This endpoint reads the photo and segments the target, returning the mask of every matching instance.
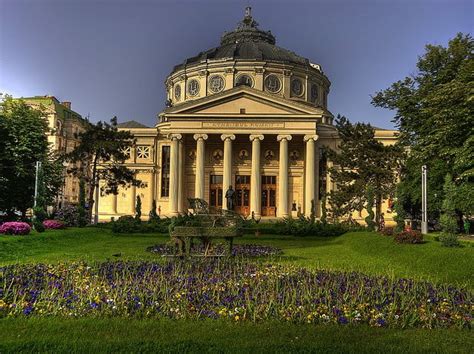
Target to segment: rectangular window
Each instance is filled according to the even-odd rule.
[[[161,197],[169,197],[170,171],[170,146],[162,146],[161,162],[162,166],[161,171]]]

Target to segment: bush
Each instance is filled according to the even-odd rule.
[[[412,244],[418,244],[423,242],[423,236],[420,231],[410,230],[406,230],[399,233],[396,233],[394,238],[397,243]]]
[[[327,224],[319,222],[320,221],[313,222],[308,218],[301,217],[300,219],[287,218],[277,222],[272,230],[277,234],[299,236],[317,236],[328,237],[339,236],[351,230],[351,226],[338,223],[336,224]]]
[[[24,222],[6,222],[0,226],[0,234],[19,235],[26,235],[30,233],[31,229],[30,225],[28,223]]]
[[[43,225],[45,228],[46,229],[62,229],[66,228],[65,224],[63,222],[56,220],[45,220],[44,222],[43,220]]]
[[[119,217],[117,221],[112,222],[112,232],[115,233],[168,233],[171,220],[167,218],[161,219],[152,219],[147,222],[143,222],[130,215]]]
[[[439,237],[439,240],[441,243],[443,247],[461,247],[461,245],[456,234],[452,233],[447,233],[443,232]]]
[[[386,227],[384,228],[379,232],[383,235],[386,236],[393,236],[395,232],[395,229],[392,227]]]
[[[82,225],[81,224],[81,214],[78,206],[72,205],[67,205],[58,210],[55,216],[57,220],[59,220],[63,222],[66,226],[74,227],[75,226],[84,226]]]
[[[34,220],[36,221],[33,221],[33,226],[36,231],[40,233],[41,233],[45,231],[45,227],[44,227],[42,222],[38,220]]]
[[[131,233],[140,232],[140,224],[141,224],[140,220],[135,219],[134,217],[129,215],[124,215],[126,216],[120,216],[117,221],[112,222],[112,231],[115,233]]]

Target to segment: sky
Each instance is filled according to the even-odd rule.
[[[426,44],[446,45],[458,32],[473,33],[474,0],[318,0],[308,1],[290,0],[284,1],[178,0],[172,1],[148,0],[0,0],[0,92],[18,96],[54,95],[61,101],[71,101],[74,110],[93,121],[107,120],[116,115],[120,121],[134,120],[150,126],[155,125],[157,113],[163,110],[166,96],[164,82],[174,66],[202,51],[218,46],[222,32],[232,30],[243,17],[245,6],[252,6],[252,15],[263,30],[271,30],[276,37],[278,46],[288,49],[321,65],[332,84],[328,99],[329,110],[335,115],[341,114],[353,121],[364,121],[383,128],[393,128],[392,118],[395,112],[374,107],[370,104],[371,96],[396,81],[416,72],[416,63]]]

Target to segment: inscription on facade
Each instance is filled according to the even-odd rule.
[[[276,123],[256,122],[203,122],[202,125],[203,128],[284,128],[284,123]]]

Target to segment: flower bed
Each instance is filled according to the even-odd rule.
[[[235,256],[249,257],[272,256],[283,254],[282,250],[276,247],[259,245],[249,244],[241,244],[239,245],[233,245],[232,255]],[[173,246],[166,244],[160,244],[147,248],[147,251],[162,255],[171,255],[175,253]],[[228,253],[228,245],[218,243],[212,245],[210,250],[208,250],[208,254],[213,255],[223,255]],[[191,250],[192,254],[204,254],[206,250],[202,244],[193,244]]]
[[[178,319],[225,318],[234,321],[256,321],[270,319],[300,323],[312,323],[367,324],[378,327],[469,328],[472,320],[473,292],[446,285],[436,285],[426,282],[366,275],[353,272],[312,271],[290,266],[275,266],[252,262],[207,259],[161,264],[146,262],[107,262],[90,266],[80,263],[49,265],[14,265],[0,268],[0,317],[11,316],[61,316],[74,317],[91,316],[152,317],[161,316]]]
[[[61,221],[55,220],[46,220],[44,221],[43,222],[43,226],[47,229],[63,229],[65,228],[65,224]]]
[[[28,223],[24,222],[6,222],[1,225],[0,226],[0,234],[19,235],[26,235],[30,233],[31,229],[30,225]]]

